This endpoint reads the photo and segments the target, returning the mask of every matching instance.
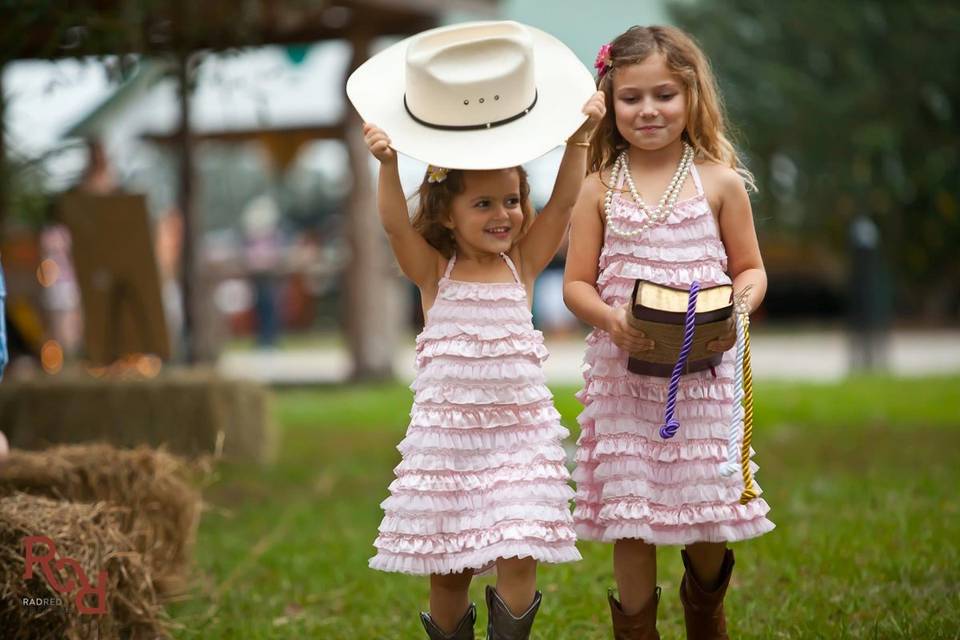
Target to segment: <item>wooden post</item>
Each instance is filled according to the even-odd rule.
[[[345,329],[353,364],[352,379],[357,380],[379,380],[394,378],[392,360],[404,320],[403,307],[404,291],[377,214],[375,183],[371,180],[370,155],[362,136],[362,121],[347,101],[343,130],[353,182],[347,208],[346,231],[351,252],[351,259],[345,275]],[[353,52],[347,75],[368,58],[370,36],[358,33],[351,40]]]
[[[183,221],[182,262],[181,281],[183,309],[183,357],[187,364],[196,364],[199,360],[198,338],[200,334],[198,327],[200,320],[196,305],[197,269],[197,225],[194,208],[194,173],[190,127],[190,105],[189,52],[182,49],[177,58],[178,93],[180,116],[178,149],[179,153],[179,166],[178,205]]]
[[[5,101],[3,85],[4,64],[0,61],[0,243],[5,238],[8,207],[7,197],[9,197],[8,180],[5,139]]]

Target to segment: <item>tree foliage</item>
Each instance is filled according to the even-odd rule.
[[[761,187],[756,206],[771,232],[798,234],[839,251],[845,247],[847,226],[854,213],[865,212],[877,222],[903,308],[940,316],[955,312],[960,289],[960,92],[960,4],[933,0],[905,2],[883,0],[778,2],[762,0],[703,0],[673,4],[671,10],[677,24],[697,37],[715,67],[731,119],[740,131],[740,145]]]

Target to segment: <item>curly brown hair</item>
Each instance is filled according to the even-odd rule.
[[[739,173],[749,189],[756,190],[753,176],[742,163],[731,140],[722,101],[709,61],[692,37],[679,29],[667,26],[633,26],[610,43],[610,68],[597,82],[597,88],[605,93],[607,114],[594,131],[589,152],[589,173],[602,171],[612,166],[621,151],[628,148],[629,144],[617,130],[613,100],[613,80],[619,67],[643,62],[652,54],[662,54],[670,71],[678,76],[684,85],[687,102],[686,126],[682,136],[693,147],[697,157],[730,167]]]
[[[429,182],[429,167],[417,192],[418,200],[416,209],[410,224],[428,243],[448,259],[452,257],[456,248],[456,243],[452,232],[445,224],[449,219],[453,198],[465,191],[465,170],[455,169],[448,170],[445,179],[440,182]],[[530,188],[526,171],[521,166],[513,167],[518,172],[521,209],[523,213],[523,222],[520,233],[515,242],[524,236],[533,221],[534,213],[530,197]]]

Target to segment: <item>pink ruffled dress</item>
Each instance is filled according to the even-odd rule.
[[[479,573],[490,569],[496,559],[518,556],[554,563],[579,560],[570,506],[573,496],[561,441],[568,435],[554,406],[541,364],[548,357],[541,333],[533,328],[525,289],[509,256],[502,256],[514,276],[514,282],[484,283],[453,280],[449,278],[457,257],[452,257],[440,282],[436,301],[417,340],[417,375],[411,387],[415,393],[408,432],[398,447],[402,455],[388,498],[381,504],[385,512],[375,544],[378,553],[369,561],[372,568],[411,574],[447,574],[472,568]]]
[[[770,508],[760,496],[743,506],[738,502],[744,485],[741,474],[725,477],[719,471],[726,458],[734,390],[734,349],[725,353],[720,366],[681,377],[676,410],[681,426],[673,439],[663,440],[658,433],[663,421],[669,378],[636,375],[627,371],[627,353],[615,346],[607,332],[597,329],[588,336],[584,370],[585,387],[576,396],[586,406],[577,419],[581,427],[574,478],[577,488],[574,518],[578,535],[583,539],[607,541],[632,538],[659,545],[676,545],[697,542],[732,542],[758,536],[775,528],[766,515]],[[611,232],[610,225],[626,231],[638,228],[644,217],[630,197],[615,191],[599,263],[598,290],[603,301],[616,306],[629,302],[636,277],[673,287],[688,288],[695,279],[704,287],[730,283],[725,249],[695,166],[690,169],[698,194],[679,203],[668,219],[630,239]]]

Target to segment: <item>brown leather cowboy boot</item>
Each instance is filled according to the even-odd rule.
[[[518,618],[513,615],[494,587],[486,585],[486,600],[488,608],[488,619],[487,640],[528,640],[534,621],[537,612],[541,603],[542,595],[539,591],[535,592],[533,601],[526,611]]]
[[[474,626],[476,619],[476,608],[475,604],[471,603],[452,634],[448,634],[439,628],[428,613],[421,612],[420,617],[428,636],[429,640],[474,640],[475,636],[474,631]]]
[[[656,587],[654,595],[638,613],[628,615],[624,612],[619,601],[614,598],[612,589],[608,591],[608,601],[610,605],[614,636],[614,640],[661,640],[656,627],[657,609],[660,597],[660,587]]]
[[[727,549],[722,562],[718,585],[713,591],[707,591],[696,579],[689,556],[685,550],[680,550],[685,569],[680,588],[680,597],[684,610],[685,623],[688,640],[729,640],[726,628],[723,601],[731,576],[734,564],[733,550]]]

